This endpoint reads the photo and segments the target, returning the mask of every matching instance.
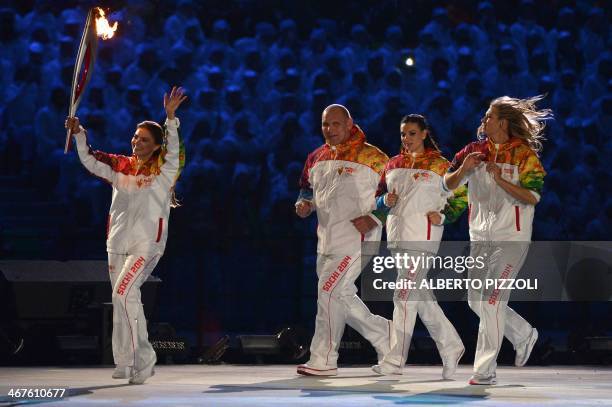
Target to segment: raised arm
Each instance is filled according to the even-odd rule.
[[[181,154],[185,154],[181,147],[181,143],[179,135],[179,130],[180,123],[178,119],[175,115],[177,109],[183,101],[188,97],[184,95],[184,90],[181,88],[173,87],[169,95],[165,92],[163,101],[167,116],[165,123],[167,134],[167,140],[166,149],[164,157],[164,162],[161,167],[162,174],[169,178],[172,184],[173,184],[181,168]]]

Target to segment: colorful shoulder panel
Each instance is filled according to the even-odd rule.
[[[326,144],[323,144],[308,155],[301,174],[299,181],[299,185],[300,189],[310,189],[312,188],[309,181],[309,171],[316,163],[322,159],[326,153],[329,148]]]
[[[361,129],[355,125],[352,129],[348,140],[342,144],[333,148],[326,144],[322,145],[308,155],[307,159],[300,178],[299,185],[301,189],[311,188],[309,181],[309,173],[316,163],[321,161],[334,160],[348,161],[358,163],[367,166],[377,173],[381,175],[389,159],[387,155],[378,148],[366,142],[365,141],[365,135]]]
[[[90,146],[90,153],[96,160],[101,162],[109,166],[113,171],[127,175],[131,175],[130,174],[133,168],[136,168],[135,157],[130,157],[121,155],[111,154],[97,150],[93,150]]]
[[[546,173],[539,159],[534,151],[528,146],[524,145],[518,153],[518,160],[519,182],[522,187],[533,191],[539,194],[542,193],[543,186]]]
[[[519,183],[521,187],[529,189],[539,194],[541,194],[546,173],[537,155],[524,139],[512,138],[497,154],[496,162],[502,164],[508,164],[518,167]]]
[[[440,154],[433,155],[433,154],[426,157],[421,161],[418,161],[419,165],[418,169],[424,169],[429,170],[435,173],[440,176],[443,176],[448,170],[450,166],[450,162]]]
[[[368,143],[364,143],[361,148],[357,151],[357,155],[354,160],[346,160],[349,161],[353,161],[367,166],[374,170],[377,174],[382,174],[383,171],[389,159],[387,155],[378,148]]]

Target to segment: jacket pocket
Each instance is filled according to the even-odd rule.
[[[162,235],[163,229],[163,218],[159,218],[157,235],[156,242],[156,243],[160,241]]]
[[[108,240],[110,231],[111,223],[111,214],[108,214],[107,218],[106,231],[106,240]]]
[[[516,230],[517,232],[521,230],[520,225],[520,210],[519,206],[515,206],[515,222]]]

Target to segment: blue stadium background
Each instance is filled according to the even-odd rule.
[[[183,205],[172,212],[167,251],[155,274],[163,279],[152,321],[168,321],[195,347],[206,346],[225,333],[271,333],[287,325],[299,325],[311,333],[315,311],[315,219],[299,220],[293,212],[299,174],[307,153],[321,144],[320,113],[329,103],[345,103],[371,142],[393,156],[399,149],[399,119],[408,112],[426,114],[446,157],[451,158],[459,148],[475,138],[475,130],[491,98],[503,95],[520,97],[547,93],[542,106],[552,108],[556,117],[548,126],[542,159],[548,173],[542,200],[536,211],[533,240],[610,240],[612,206],[609,166],[612,148],[608,139],[612,121],[612,63],[609,1],[366,1],[344,2],[308,1],[182,1],[107,1],[102,4],[120,24],[116,38],[100,42],[94,74],[78,113],[95,149],[128,155],[135,124],[146,119],[163,120],[161,95],[174,84],[185,86],[190,99],[179,111],[188,161],[176,191]],[[73,153],[63,156],[64,128],[76,50],[88,8],[99,3],[68,1],[3,1],[0,10],[0,100],[0,259],[105,259],[105,223],[111,188],[86,174]],[[519,309],[554,342],[580,347],[579,337],[610,334],[612,309],[607,303],[558,304],[517,304]],[[462,336],[475,337],[477,322],[465,303],[443,304]],[[446,240],[467,239],[466,219],[445,230]],[[389,304],[371,304],[374,310],[390,316]]]

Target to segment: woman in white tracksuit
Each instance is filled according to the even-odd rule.
[[[450,194],[443,189],[442,180],[450,164],[441,154],[431,135],[427,121],[422,115],[413,114],[403,117],[400,127],[402,145],[400,154],[390,159],[383,172],[377,193],[378,209],[388,212],[386,223],[388,246],[394,257],[398,254],[419,257],[423,254],[435,255],[438,251],[443,232],[445,215],[441,212],[447,203],[452,204],[465,191],[465,186]],[[429,331],[437,346],[443,362],[443,379],[451,378],[465,349],[455,329],[443,312],[430,289],[395,289],[394,297],[393,332],[390,352],[386,354],[382,364],[372,367],[375,372],[383,374],[401,374],[407,358],[417,313]],[[407,268],[398,267],[397,282],[412,280],[418,286],[422,280],[426,279],[429,268],[420,265],[415,269],[411,263]]]
[[[89,172],[111,184],[113,191],[107,227],[107,246],[110,279],[112,284],[113,320],[112,349],[116,367],[112,378],[128,378],[131,384],[141,384],[154,373],[156,355],[148,339],[147,327],[141,300],[140,287],[146,280],[163,254],[167,237],[168,220],[170,209],[174,204],[174,185],[184,162],[184,150],[180,144],[178,132],[179,122],[174,113],[186,97],[181,88],[173,88],[170,95],[164,94],[164,105],[167,115],[165,124],[167,131],[165,136],[161,125],[151,121],[146,121],[139,124],[131,141],[133,153],[131,157],[104,153],[92,150],[87,143],[87,134],[77,118],[67,118],[65,127],[70,129],[76,140],[77,152],[82,163]]]
[[[469,279],[496,281],[515,278],[524,263],[530,243],[535,204],[539,203],[545,172],[538,157],[545,121],[553,116],[549,109],[538,110],[535,105],[543,96],[526,99],[518,99],[505,96],[492,101],[479,129],[479,140],[468,145],[455,155],[450,171],[445,177],[445,187],[452,190],[462,184],[468,183],[468,217],[472,257],[484,256],[488,259],[484,270],[473,268],[469,270]],[[496,289],[493,285],[486,289],[484,283],[482,290],[471,289],[468,293],[468,305],[480,318],[473,374],[469,383],[475,385],[482,384],[487,385],[496,383],[496,361],[504,335],[508,338],[516,351],[515,365],[524,366],[538,337],[537,330],[507,305],[511,290]]]

